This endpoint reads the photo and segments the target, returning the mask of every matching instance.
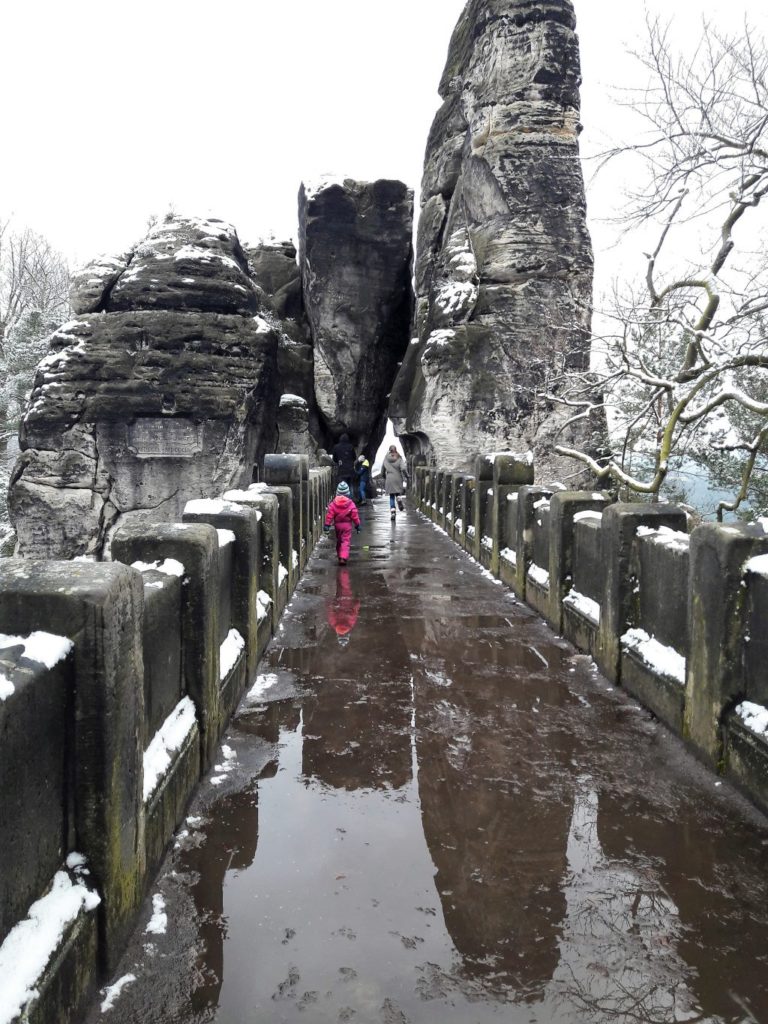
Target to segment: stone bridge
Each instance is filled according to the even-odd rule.
[[[261,484],[187,504],[181,523],[125,524],[114,537],[111,562],[6,560],[0,563],[0,788],[0,1021],[382,1021],[760,1021],[768,1019],[768,873],[768,789],[764,633],[768,537],[757,527],[701,526],[688,535],[685,513],[672,506],[610,504],[603,494],[538,488],[528,459],[499,454],[478,459],[473,475],[414,465],[409,508],[393,522],[379,499],[365,508],[349,567],[338,567],[320,530],[332,476],[300,456],[265,456]]]

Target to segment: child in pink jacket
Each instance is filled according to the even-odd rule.
[[[324,531],[328,532],[333,524],[336,532],[336,547],[339,564],[344,566],[349,559],[352,529],[360,530],[360,518],[355,503],[351,500],[349,485],[343,480],[337,487],[336,496],[329,504],[325,520]]]

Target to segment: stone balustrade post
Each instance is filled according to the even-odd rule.
[[[280,597],[278,611],[278,617],[282,612],[294,589],[298,578],[298,569],[294,568],[291,553],[293,548],[294,538],[293,513],[294,507],[294,494],[290,487],[281,487],[273,486],[267,488],[266,493],[274,495],[278,501],[278,537],[279,535],[278,590]]]
[[[214,763],[221,728],[219,619],[218,612],[219,578],[218,536],[215,528],[206,523],[192,524],[129,524],[119,528],[112,541],[112,559],[130,566],[135,562],[151,563],[173,558],[184,567],[181,611],[184,688],[195,704],[201,733],[201,758],[204,771]]]
[[[299,549],[300,572],[305,568],[311,551],[312,541],[312,505],[309,475],[310,471],[308,455],[299,455],[301,474],[302,500],[302,512],[301,543]]]
[[[502,549],[506,546],[507,500],[510,495],[516,495],[522,486],[531,486],[534,480],[534,467],[532,461],[524,456],[506,453],[485,457],[492,460],[493,478],[490,512],[490,535],[492,542],[489,569],[495,577],[502,578],[500,554]]]
[[[245,492],[237,490],[225,492],[224,499],[254,510],[260,514],[260,561],[258,575],[262,596],[259,602],[261,608],[259,628],[259,651],[261,655],[273,632],[282,609],[280,605],[280,582],[279,577],[280,555],[280,536],[279,503],[277,495],[269,492],[266,484],[252,484]]]
[[[586,511],[603,512],[610,503],[610,498],[597,492],[579,491],[559,491],[551,494],[550,505],[549,588],[549,605],[546,618],[551,627],[559,634],[563,631],[563,599],[572,587],[575,532],[574,515]]]
[[[255,678],[260,653],[258,631],[258,593],[261,585],[260,576],[261,559],[260,552],[260,512],[245,505],[224,500],[195,499],[187,503],[182,518],[184,523],[206,523],[220,530],[231,531],[235,536],[235,556],[233,560],[232,599],[232,626],[237,629],[245,641],[246,659],[246,675],[248,682]]]
[[[309,474],[309,489],[311,505],[311,528],[310,532],[312,549],[317,544],[321,531],[321,510],[322,508],[321,497],[322,475],[320,470],[316,469],[310,469]]]
[[[466,534],[469,503],[468,480],[473,479],[465,473],[461,473],[456,480],[454,496],[454,541],[466,550]]]
[[[418,510],[425,514],[425,506],[426,484],[428,471],[426,466],[421,465],[417,467],[415,471],[417,484],[417,489],[416,496]]]
[[[445,528],[448,535],[452,540],[456,541],[456,537],[457,501],[459,497],[459,490],[464,475],[456,472],[452,472],[447,475],[446,488],[446,524]]]
[[[537,514],[535,506],[540,500],[550,498],[552,491],[540,486],[524,485],[518,490],[516,557],[516,565],[514,579],[514,591],[521,599],[525,601],[527,582],[527,572],[533,560],[533,529]]]
[[[145,728],[142,641],[143,619],[143,585],[140,573],[120,564],[0,559],[0,632],[25,636],[37,629],[68,638],[73,642],[73,736],[69,757],[74,785],[74,832],[78,852],[84,854],[103,898],[99,910],[102,949],[107,970],[113,970],[128,938],[144,892],[145,877],[143,767]]]
[[[434,522],[444,530],[446,519],[446,487],[448,475],[445,471],[439,470],[436,475],[435,511]]]
[[[461,538],[461,547],[472,555],[474,539],[473,519],[476,483],[476,477],[465,474],[461,494],[461,519],[462,523]]]
[[[475,461],[475,477],[476,485],[473,491],[473,512],[472,519],[475,530],[471,542],[470,552],[476,560],[487,567],[490,563],[490,550],[484,555],[483,537],[488,535],[484,532],[490,528],[490,515],[488,511],[493,494],[487,494],[493,491],[493,460],[489,460],[486,456],[478,456]]]
[[[303,489],[303,466],[299,455],[277,455],[271,454],[264,457],[264,481],[272,487],[287,487],[291,490],[293,508],[291,542],[289,549],[286,553],[281,545],[281,551],[289,564],[287,566],[290,576],[290,594],[294,589],[302,566],[301,559],[302,543],[304,535],[305,505]]]
[[[636,613],[636,581],[632,569],[636,543],[636,531],[641,525],[656,529],[663,526],[676,531],[687,532],[687,519],[684,511],[672,505],[655,505],[648,503],[618,503],[607,506],[603,514],[601,532],[602,559],[605,570],[605,586],[600,604],[600,620],[595,658],[602,673],[613,682],[620,683],[621,649],[621,638],[630,626]]]
[[[424,481],[424,489],[422,505],[422,513],[431,519],[433,510],[432,508],[434,488],[434,468],[430,466],[425,468]]]
[[[732,704],[744,697],[745,686],[742,647],[747,629],[748,590],[745,585],[745,563],[754,556],[768,553],[768,538],[760,526],[704,524],[691,533],[689,603],[690,653],[687,663],[683,735],[706,760],[717,765],[722,753],[722,717]]]

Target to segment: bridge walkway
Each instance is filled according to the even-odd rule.
[[[527,1024],[768,1020],[768,827],[765,819],[689,756],[680,742],[631,699],[605,682],[587,657],[579,655],[429,523],[410,510],[392,525],[384,502],[367,511],[348,568],[337,567],[331,542],[321,543],[265,657],[255,692],[245,700],[226,737],[218,766],[204,782],[149,897],[143,917],[115,978],[121,985],[92,1006],[90,1023],[373,1022],[377,1024]]]

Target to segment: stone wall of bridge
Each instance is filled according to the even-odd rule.
[[[46,1023],[73,1020],[103,976],[116,964],[144,896],[198,782],[214,762],[228,718],[256,676],[257,665],[322,530],[322,515],[333,494],[330,469],[310,469],[306,456],[267,455],[260,484],[213,499],[188,501],[180,523],[127,523],[114,537],[111,562],[3,559],[0,568],[0,792],[0,991],[18,1006],[17,1020]]]
[[[412,467],[416,507],[483,566],[544,617],[553,629],[592,656],[607,679],[625,688],[687,742],[704,761],[739,785],[759,806],[768,811],[768,689],[764,624],[768,615],[768,536],[761,525],[701,525],[689,532],[686,512],[672,504],[614,503],[602,492],[555,490],[535,484],[531,460],[508,453],[477,458],[474,475],[422,465]]]

